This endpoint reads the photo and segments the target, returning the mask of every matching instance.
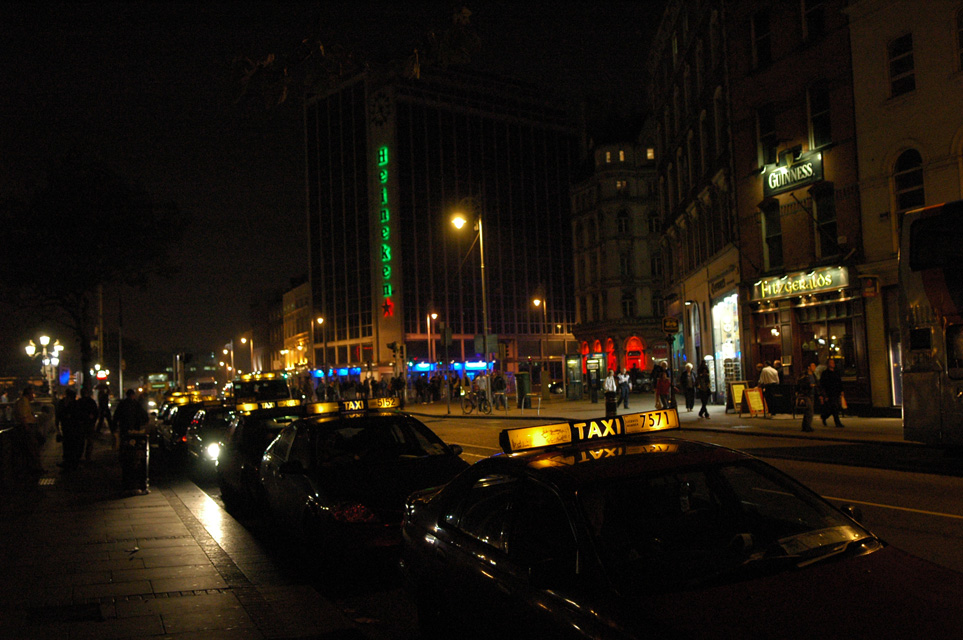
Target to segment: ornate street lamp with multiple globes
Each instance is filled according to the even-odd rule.
[[[56,374],[60,359],[60,355],[64,348],[59,342],[59,340],[54,340],[52,344],[49,336],[45,335],[41,335],[38,339],[40,346],[39,353],[37,345],[31,338],[25,347],[25,351],[28,356],[32,358],[41,357],[42,370],[49,389],[53,390],[56,380]]]

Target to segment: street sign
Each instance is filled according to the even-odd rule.
[[[678,318],[674,317],[663,317],[662,322],[662,329],[663,333],[670,334],[676,334],[679,330],[679,322]]]

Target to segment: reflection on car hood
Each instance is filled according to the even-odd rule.
[[[784,572],[758,579],[662,595],[639,595],[641,617],[655,618],[684,637],[703,638],[773,638],[809,640],[813,638],[859,638],[958,637],[963,623],[963,575],[915,557],[892,547],[886,547],[873,553]]]

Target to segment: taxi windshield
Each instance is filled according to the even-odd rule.
[[[420,457],[446,454],[446,448],[443,442],[429,430],[413,419],[402,415],[385,415],[375,419],[363,418],[339,420],[323,426],[317,441],[318,453],[317,458],[322,465],[339,463],[352,460],[392,457]]]
[[[586,519],[597,538],[601,555],[618,583],[627,591],[691,587],[702,584],[731,581],[799,567],[845,553],[873,551],[880,546],[877,540],[856,524],[786,477],[753,460],[735,463],[698,467],[600,484],[579,492]]]
[[[239,402],[244,401],[273,401],[287,399],[293,396],[285,378],[270,378],[268,379],[246,380],[236,380],[233,386],[235,399]]]

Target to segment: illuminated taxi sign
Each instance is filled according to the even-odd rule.
[[[675,408],[583,421],[571,421],[564,423],[502,430],[499,440],[503,450],[507,453],[572,443],[616,438],[623,435],[639,434],[671,429],[677,429],[680,425],[677,412]]]
[[[588,449],[577,452],[571,455],[556,455],[540,459],[531,464],[537,468],[573,466],[610,458],[615,458],[629,455],[662,454],[672,453],[678,451],[678,445],[666,443],[653,443],[651,444],[618,444],[613,446],[596,449]]]
[[[396,409],[400,407],[400,398],[373,398],[371,399],[359,399],[345,400],[338,402],[321,402],[309,404],[307,411],[308,415],[344,414],[359,413],[371,410]]]
[[[242,402],[237,405],[238,410],[245,412],[250,412],[258,410],[272,409],[280,407],[296,407],[301,405],[301,401],[297,399],[286,399],[288,400],[253,402]]]

